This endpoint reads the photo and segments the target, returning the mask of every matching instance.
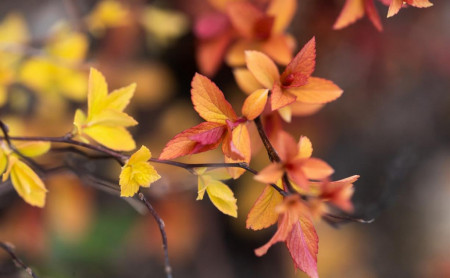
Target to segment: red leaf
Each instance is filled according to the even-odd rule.
[[[314,72],[315,66],[316,50],[315,37],[313,37],[298,53],[294,58],[287,66],[284,72],[282,73],[281,78],[282,83],[284,83],[286,78],[291,74],[296,73],[300,73],[308,77]]]
[[[286,244],[296,267],[306,273],[312,278],[318,278],[317,265],[318,241],[318,237],[313,224],[309,217],[301,216],[298,222],[294,224],[292,230],[288,236],[287,235]]]
[[[226,127],[218,123],[204,122],[200,124],[184,131],[176,135],[173,139],[168,142],[159,157],[159,159],[167,160],[172,159],[190,154],[198,153],[214,149],[220,144],[221,138],[217,136],[224,133]],[[217,142],[212,141],[214,138],[218,139]]]

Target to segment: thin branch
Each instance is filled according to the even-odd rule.
[[[272,145],[265,131],[261,121],[260,117],[258,117],[254,119],[258,132],[265,147],[267,151],[270,161],[275,162],[281,162],[281,160],[277,152],[273,146]]]
[[[34,273],[32,269],[25,264],[15,253],[13,250],[15,248],[11,244],[2,242],[0,242],[0,248],[4,250],[5,252],[9,254],[9,255],[17,266],[23,268],[30,276],[34,278],[38,278],[38,276]]]
[[[162,239],[163,248],[164,252],[165,264],[165,269],[166,277],[168,278],[172,278],[172,270],[169,259],[168,249],[167,234],[166,236],[165,226],[164,222],[150,203],[145,197],[143,193],[139,193],[139,197],[141,201],[145,204],[149,211],[150,212],[157,223],[159,227]]]

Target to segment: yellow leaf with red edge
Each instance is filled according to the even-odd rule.
[[[271,89],[276,81],[278,81],[280,77],[278,69],[274,62],[265,54],[257,51],[245,51],[246,59],[246,64],[249,71],[254,75],[255,79],[262,84],[264,88]]]
[[[48,152],[51,146],[50,142],[38,141],[22,141],[24,142],[19,142],[14,144],[14,145],[19,152],[23,155],[28,157],[32,157],[39,156]]]
[[[218,123],[225,124],[227,120],[235,120],[237,117],[233,109],[230,104],[225,98],[221,90],[210,80],[206,77],[200,74],[196,73],[192,81],[191,85],[192,87],[191,92],[191,96],[194,108],[202,118],[209,122],[213,122]]]
[[[309,217],[305,216],[301,216],[297,222],[293,226],[291,231],[286,239],[286,244],[293,260],[296,269],[299,269],[306,273],[309,277],[314,278],[318,278],[317,265],[318,242],[319,240],[315,229],[313,223]]]
[[[247,217],[246,226],[247,229],[258,230],[266,228],[276,223],[278,218],[278,214],[276,208],[279,204],[283,202],[283,196],[278,192],[271,186],[267,185],[262,193],[258,198],[251,209]]]
[[[156,171],[153,166],[150,165],[148,161],[151,157],[151,153],[149,149],[145,146],[141,146],[139,150],[133,154],[122,168],[120,175],[119,183],[121,188],[121,197],[131,197],[135,195],[138,191],[140,187],[149,187],[151,183],[152,183],[160,179],[160,175]]]
[[[288,92],[296,96],[299,102],[315,104],[320,104],[330,102],[338,98],[343,94],[343,90],[341,89],[331,81],[325,79],[314,77],[310,77],[307,84],[299,87],[293,88],[288,89]]]
[[[242,115],[246,117],[248,120],[252,120],[259,116],[264,110],[265,107],[267,102],[268,94],[269,90],[267,89],[260,89],[255,91],[245,99],[242,109]]]
[[[296,101],[297,97],[293,94],[290,93],[290,90],[283,90],[279,83],[280,82],[276,82],[273,87],[271,91],[272,92],[270,100],[271,108],[272,111],[275,111],[288,105]]]
[[[364,1],[366,0],[346,0],[345,4],[340,14],[333,27],[333,29],[341,29],[353,23],[364,16],[365,11],[364,6]]]
[[[13,186],[21,198],[25,200],[29,205],[40,207],[44,207],[46,194],[47,191],[44,184],[37,174],[28,166],[24,163],[14,156],[10,156],[8,170],[3,174],[3,178],[4,182],[10,176]]]
[[[232,132],[231,141],[238,152],[242,155],[242,159],[238,159],[226,156],[225,157],[225,162],[230,163],[243,162],[250,163],[251,155],[251,144],[248,129],[245,123],[241,124],[234,128]],[[230,175],[235,179],[239,178],[246,170],[239,168],[227,168]]]
[[[159,159],[165,160],[172,159],[190,154],[198,153],[210,150],[215,148],[219,145],[226,128],[225,126],[219,123],[207,122],[202,123],[178,134],[168,142],[159,157]]]
[[[227,185],[220,181],[213,178],[206,173],[198,172],[198,195],[197,200],[202,200],[205,192],[207,193],[213,205],[223,213],[237,218],[237,207],[236,203],[237,201],[231,189]]]

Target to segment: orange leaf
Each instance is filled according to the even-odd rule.
[[[296,73],[300,73],[308,77],[313,73],[315,68],[316,49],[315,37],[313,37],[298,53],[294,58],[287,66],[283,73],[282,72],[281,78],[282,84],[284,81],[289,75]]]
[[[225,162],[229,163],[242,162],[250,163],[251,155],[251,144],[248,129],[244,122],[233,129],[232,134],[232,142],[233,144],[242,156],[242,158],[237,158],[225,156]],[[239,168],[227,168],[230,175],[235,179],[241,176],[246,170]]]
[[[353,23],[364,16],[365,11],[364,8],[364,1],[366,0],[346,0],[346,2],[342,10],[333,27],[335,30],[344,28]]]
[[[275,183],[282,178],[284,171],[282,165],[279,163],[271,163],[258,173],[254,178],[256,180],[263,183]]]
[[[264,110],[265,107],[267,102],[268,94],[269,90],[267,89],[259,89],[254,92],[250,95],[248,96],[244,102],[242,109],[242,113],[248,120],[252,120],[259,116]]]
[[[210,80],[206,77],[200,74],[196,73],[192,81],[191,98],[194,105],[194,108],[202,118],[209,122],[213,122],[223,124],[225,124],[227,119],[235,120],[237,117],[233,109],[230,104],[225,98],[221,90]]]
[[[200,72],[208,76],[214,76],[221,64],[225,55],[226,50],[231,40],[231,33],[229,31],[210,39],[200,40],[196,49],[196,55],[197,63],[200,69]]]
[[[273,35],[269,38],[261,43],[260,49],[269,56],[276,62],[281,65],[286,65],[292,60],[293,56],[293,51],[295,47],[295,40],[291,36],[283,34]]]
[[[342,95],[343,91],[336,85],[332,81],[320,78],[314,77],[310,77],[307,84],[300,87],[287,89],[288,92],[296,96],[299,102],[314,104],[318,104],[330,102],[338,98]]]
[[[222,134],[225,130],[225,126],[218,123],[204,122],[187,130],[186,130],[176,135],[173,139],[168,142],[159,157],[159,159],[167,160],[190,154],[198,153],[214,149],[220,144]],[[213,139],[217,139],[216,143]]]
[[[297,0],[272,0],[267,10],[267,14],[275,17],[275,20],[273,28],[273,32],[278,33],[283,32],[287,27],[291,21],[296,11],[297,7]]]
[[[248,69],[254,76],[264,87],[271,90],[275,82],[280,78],[278,69],[274,62],[265,54],[257,51],[245,51],[246,60],[246,64]]]
[[[391,4],[390,4],[387,16],[388,18],[393,16],[398,13],[401,8],[403,4],[403,0],[392,0]]]
[[[258,21],[263,17],[264,13],[249,2],[236,2],[230,3],[227,7],[227,14],[234,28],[243,36],[248,38],[252,38],[255,34],[254,33],[255,26]]]
[[[301,270],[308,274],[309,277],[314,278],[318,278],[317,265],[318,241],[319,240],[316,231],[312,222],[309,217],[302,216],[297,223],[294,224],[292,230],[289,234],[286,240],[286,244],[293,260],[296,268]]]
[[[303,160],[302,163],[301,167],[307,178],[315,180],[320,180],[324,179],[328,177],[334,173],[334,169],[330,166],[324,161],[320,159],[316,158],[308,158],[310,159]]]
[[[295,158],[298,152],[298,145],[294,138],[288,133],[282,130],[279,130],[276,135],[277,137],[274,143],[273,143],[275,148],[277,151],[279,156],[283,162],[287,162],[290,161]]]
[[[246,229],[259,230],[269,227],[274,224],[275,224],[278,218],[278,214],[275,209],[279,204],[283,202],[283,198],[281,194],[275,190],[271,185],[267,185],[262,193],[258,198],[251,209],[248,215],[246,223]]]
[[[248,69],[242,68],[237,68],[239,69],[234,69],[233,72],[236,82],[242,91],[243,91],[247,94],[251,94],[257,90],[262,88],[261,84],[257,81],[253,75]]]
[[[312,154],[313,151],[312,144],[309,138],[305,136],[301,136],[299,141],[298,143],[298,147],[299,151],[297,157],[300,158],[310,158]]]
[[[283,90],[279,83],[278,82],[273,85],[270,103],[271,105],[271,110],[274,111],[286,106],[296,101],[297,97],[289,92],[288,90]],[[294,88],[297,89],[299,88]]]
[[[296,116],[308,116],[313,114],[317,112],[322,108],[323,108],[324,104],[312,104],[299,102],[295,102],[290,105],[290,106],[292,114]]]

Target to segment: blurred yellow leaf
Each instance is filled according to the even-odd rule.
[[[95,34],[99,34],[103,33],[105,29],[119,26],[127,24],[127,19],[129,15],[129,10],[125,7],[118,1],[110,0],[103,0],[98,3],[86,19],[87,27],[88,25],[89,30]]]
[[[51,146],[50,142],[36,141],[21,141],[23,142],[15,143],[15,146],[20,153],[28,157],[32,157],[39,156],[48,152]]]

